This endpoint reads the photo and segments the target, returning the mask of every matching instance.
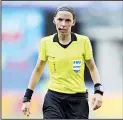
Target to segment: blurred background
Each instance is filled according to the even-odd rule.
[[[90,111],[90,118],[103,118],[101,119],[109,118],[111,119],[116,118],[123,119],[123,92],[122,94],[123,88],[123,35],[122,31],[123,27],[123,1],[27,1],[20,1],[16,2],[12,1],[3,1],[2,4],[2,118],[5,119],[24,119],[23,113],[21,112],[22,100],[24,93],[28,85],[29,80],[36,63],[38,55],[38,47],[40,39],[45,36],[52,34],[56,32],[55,27],[53,23],[53,19],[54,13],[56,9],[59,5],[65,4],[69,4],[75,9],[77,22],[76,25],[72,29],[72,31],[81,34],[86,35],[90,38],[93,48],[95,61],[100,73],[101,79],[102,85],[103,83],[105,93],[104,94],[103,104],[101,108],[96,111]],[[32,102],[31,113],[30,118],[42,118],[42,109],[43,99],[47,89],[47,83],[49,78],[49,74],[48,69],[46,65],[39,83],[36,88],[32,98]],[[85,79],[86,85],[91,96],[93,92],[93,85],[87,66],[85,72]]]

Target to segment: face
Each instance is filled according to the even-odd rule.
[[[66,11],[59,11],[54,18],[54,21],[53,21],[56,26],[57,32],[60,34],[69,34],[71,31],[71,27],[75,25],[75,20],[73,20],[73,16],[70,12]]]

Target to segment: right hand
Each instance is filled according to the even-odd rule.
[[[29,117],[30,111],[30,102],[26,102],[24,103],[23,104],[21,110],[23,111],[24,115],[28,115]]]

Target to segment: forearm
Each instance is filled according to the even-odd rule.
[[[28,87],[26,90],[23,100],[23,102],[30,102],[32,95],[37,84],[42,74],[44,67],[46,63],[46,61],[44,61],[38,60],[35,68],[32,74],[29,82]]]
[[[37,84],[40,79],[41,76],[43,72],[44,67],[46,63],[46,61],[42,61],[38,60],[35,68],[33,72],[32,73],[28,86],[29,89],[34,90]]]
[[[90,72],[92,80],[94,84],[94,93],[98,93],[102,95],[103,95],[103,89],[101,84],[99,72],[96,66],[93,58],[91,59],[87,61],[86,60],[86,64]]]
[[[90,71],[91,77],[93,81],[94,84],[99,83],[100,83],[100,77],[99,72],[96,66],[94,66]]]
[[[102,84],[101,84],[99,72],[97,68],[96,67],[95,65],[94,70],[93,68],[90,72],[94,85],[94,93],[98,93],[102,95],[103,95],[103,91]]]
[[[42,74],[42,71],[38,71],[37,68],[35,69],[34,70],[31,76],[28,86],[29,89],[34,90],[38,82],[39,81]]]

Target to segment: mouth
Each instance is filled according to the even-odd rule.
[[[63,29],[59,28],[58,30],[61,32],[66,32],[66,29]]]

